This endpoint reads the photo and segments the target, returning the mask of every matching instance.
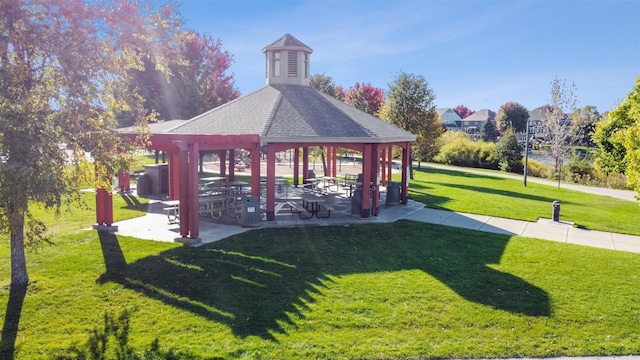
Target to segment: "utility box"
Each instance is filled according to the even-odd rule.
[[[553,201],[552,206],[552,220],[558,222],[560,217],[560,201]]]

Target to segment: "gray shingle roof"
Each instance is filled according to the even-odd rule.
[[[494,120],[495,118],[496,113],[488,109],[483,109],[479,110],[473,114],[463,119],[465,121],[479,121]]]
[[[338,100],[321,93],[309,86],[293,85],[275,85],[266,87],[195,117],[190,120],[172,123],[177,126],[151,127],[151,132],[156,133],[212,135],[243,135],[258,134],[262,142],[275,142],[372,143],[384,143],[416,140],[414,135]]]

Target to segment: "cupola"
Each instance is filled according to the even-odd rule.
[[[314,51],[291,35],[287,33],[279,39],[266,47],[262,50],[266,57],[266,85],[304,85],[308,86],[310,81],[310,54]]]

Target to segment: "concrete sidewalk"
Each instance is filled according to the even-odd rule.
[[[281,212],[276,213],[276,221],[262,221],[259,228],[310,226],[341,226],[349,224],[390,223],[402,219],[508,235],[514,235],[600,248],[640,253],[640,236],[636,236],[575,228],[571,223],[555,222],[550,219],[540,219],[536,222],[532,222],[427,208],[421,203],[410,200],[407,205],[385,205],[382,200],[380,215],[363,219],[354,217],[350,213],[349,199],[343,195],[334,197],[332,205],[337,209],[331,213],[331,218],[303,220],[283,208]],[[116,223],[119,229],[118,234],[156,241],[173,242],[179,235],[179,224],[168,224],[167,218],[162,210],[163,204],[158,200],[151,200],[148,212],[145,216]],[[227,223],[215,222],[204,219],[200,221],[200,237],[198,245],[206,244],[255,229],[239,226],[236,220]]]
[[[550,219],[540,219],[536,222],[531,222],[501,218],[483,215],[471,214],[424,208],[405,216],[405,219],[416,221],[488,232],[527,237],[586,246],[640,253],[640,236],[636,236],[575,228],[571,223],[561,222],[555,222]]]

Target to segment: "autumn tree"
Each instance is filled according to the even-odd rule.
[[[445,130],[437,114],[434,102],[435,94],[422,75],[399,73],[389,85],[385,103],[380,113],[380,117],[388,122],[416,135],[417,139],[412,149],[411,157],[423,160],[429,160],[438,154],[438,139]],[[412,160],[410,163],[410,175],[413,179]]]
[[[310,86],[315,89],[323,93],[333,97],[344,102],[346,94],[344,90],[341,86],[336,86],[332,78],[324,74],[317,74],[310,77]]]
[[[496,121],[498,129],[503,133],[512,128],[516,133],[525,131],[529,117],[529,112],[524,106],[516,102],[508,102],[501,106],[496,116]]]
[[[178,119],[188,119],[239,97],[239,91],[235,88],[233,74],[227,74],[233,60],[231,54],[225,50],[220,39],[215,39],[209,35],[202,35],[194,31],[176,31],[175,41],[164,45],[170,49],[165,50],[162,60],[168,63],[165,70],[156,64],[152,53],[143,54],[143,68],[131,70],[131,89],[139,88],[144,98],[146,111],[150,113],[156,112],[159,119],[167,120]],[[121,126],[130,126],[131,124],[122,121]]]
[[[463,119],[475,113],[475,111],[470,110],[470,109],[463,105],[459,105],[453,109],[454,112]]]
[[[9,234],[11,251],[11,282],[15,285],[26,285],[29,281],[24,250],[51,240],[43,223],[32,216],[28,205],[35,203],[59,212],[64,203],[72,201],[70,196],[78,193],[79,184],[87,181],[85,169],[91,169],[90,174],[98,187],[107,187],[106,179],[124,164],[124,159],[113,156],[125,146],[113,130],[116,126],[115,112],[126,111],[141,125],[146,120],[140,94],[128,92],[128,69],[141,66],[140,50],[151,45],[162,46],[164,35],[168,35],[173,7],[121,1],[116,4],[111,2],[62,0],[7,0],[0,3],[0,155],[3,160],[0,164],[0,227]],[[90,166],[85,158],[89,152],[95,162]]]
[[[558,186],[560,186],[560,181],[562,161],[566,156],[568,152],[567,147],[567,139],[569,138],[570,120],[566,114],[572,113],[575,109],[577,105],[577,98],[575,94],[576,88],[575,83],[567,84],[565,80],[556,79],[551,82],[551,91],[550,89],[551,101],[549,106],[543,107],[544,113],[542,126],[543,126],[546,142],[549,146],[549,153],[551,158],[555,160],[555,165],[558,176]]]
[[[377,116],[384,103],[384,93],[382,89],[373,87],[370,83],[364,84],[357,83],[347,91],[345,97],[344,102],[353,106],[360,110],[375,116]]]

